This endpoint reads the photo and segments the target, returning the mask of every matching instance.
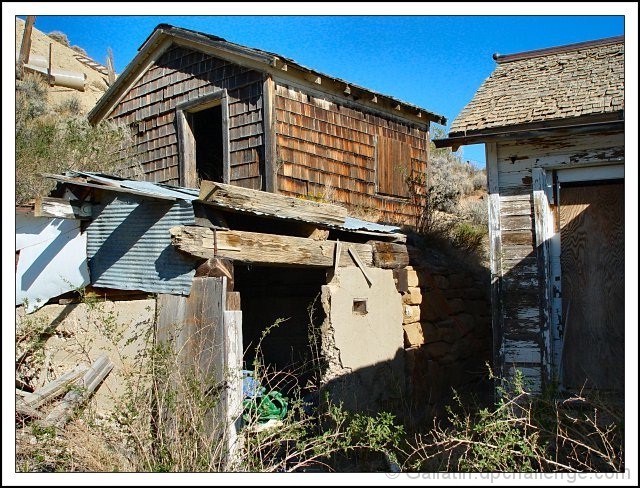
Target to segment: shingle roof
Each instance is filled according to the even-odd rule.
[[[499,65],[480,87],[473,98],[455,119],[451,125],[449,136],[465,135],[473,132],[494,128],[564,119],[588,115],[612,113],[624,110],[624,38],[618,37],[560,47],[505,56],[494,56]]]

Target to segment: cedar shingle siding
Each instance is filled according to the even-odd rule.
[[[212,94],[224,88],[228,91],[229,109],[230,183],[259,190],[261,185],[260,166],[263,160],[262,97],[262,73],[258,72],[206,54],[174,45],[166,51],[128,92],[109,117],[134,127],[134,145],[146,180],[177,185],[179,180],[178,140],[174,120],[176,106],[186,101]]]
[[[489,78],[484,81],[472,100],[453,121],[448,135],[452,137],[479,130],[577,117],[586,115],[616,112],[624,109],[624,41],[609,44],[509,61],[500,62]]]

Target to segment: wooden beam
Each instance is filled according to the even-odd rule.
[[[17,64],[17,69],[18,79],[22,79],[24,75],[24,65],[28,63],[31,46],[31,41],[32,29],[35,22],[35,16],[27,16],[24,30],[18,59]]]
[[[334,261],[336,241],[317,241],[307,238],[232,230],[216,231],[209,229],[193,226],[177,226],[170,229],[172,244],[183,252],[202,258],[222,257],[236,261],[261,265],[324,267],[328,268],[334,266]],[[366,266],[373,266],[373,254],[371,246],[367,244],[350,244],[359,255]],[[341,255],[339,266],[353,266],[352,260],[346,255]]]
[[[106,355],[102,355],[93,363],[82,379],[79,389],[73,389],[66,394],[63,399],[47,416],[42,422],[44,426],[54,426],[60,428],[64,426],[72,416],[74,409],[86,401],[89,397],[98,387],[114,367],[114,365]]]
[[[265,79],[263,83],[263,123],[265,155],[264,167],[265,177],[265,191],[272,193],[277,193],[277,167],[276,160],[277,158],[275,116],[275,84],[271,76],[266,75]]]
[[[31,407],[27,405],[20,399],[16,399],[16,414],[22,417],[26,417],[36,419],[42,419],[42,414],[38,411]]]
[[[203,180],[201,184],[199,198],[202,203],[232,210],[273,217],[296,220],[325,225],[344,225],[347,212],[346,208],[336,205],[322,203],[235,186]]]
[[[68,385],[70,384],[79,378],[88,370],[89,366],[86,364],[81,364],[72,370],[66,373],[33,392],[27,395],[23,399],[24,403],[29,407],[36,408],[64,393],[66,393]]]
[[[499,179],[497,156],[497,143],[489,143],[485,145],[489,200],[488,204],[489,216],[488,220],[489,232],[491,287],[492,323],[493,339],[493,368],[501,378],[503,375],[504,359],[503,342],[504,338],[503,321],[502,290],[502,252],[500,206]]]
[[[348,251],[351,256],[356,264],[358,266],[370,287],[373,283],[371,276],[367,273],[366,268],[364,264],[360,258],[356,250],[351,246],[349,246]]]
[[[392,242],[372,241],[367,242],[373,247],[373,260],[374,266],[385,269],[394,269],[403,268],[409,265],[409,254],[406,245]]]
[[[36,197],[34,209],[34,217],[46,217],[72,219],[90,219],[92,215],[92,205],[88,202],[81,202],[77,200],[67,200],[58,198],[46,197]]]
[[[558,377],[556,368],[558,364],[554,361],[553,339],[558,333],[552,329],[552,322],[553,312],[552,307],[553,287],[551,270],[550,243],[552,231],[552,217],[546,190],[546,173],[544,168],[532,168],[532,183],[535,233],[537,256],[537,265],[540,283],[540,300],[541,320],[540,328],[542,337],[541,355],[543,368],[543,382],[549,382],[555,377],[561,385],[562,379]]]
[[[308,73],[304,75],[304,79],[310,81],[315,84],[320,85],[322,84],[322,80],[321,77],[313,73]]]

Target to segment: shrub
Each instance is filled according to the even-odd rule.
[[[624,469],[624,438],[622,411],[595,397],[588,400],[582,397],[573,397],[563,400],[556,398],[552,392],[542,395],[531,395],[520,371],[510,380],[502,380],[499,389],[499,400],[493,409],[484,408],[476,412],[469,412],[456,395],[457,404],[448,409],[448,427],[436,426],[425,436],[418,435],[412,443],[405,465],[406,470],[481,472],[597,472],[601,471],[618,472]]]
[[[54,181],[42,178],[41,173],[58,173],[70,170],[95,171],[118,174],[124,166],[134,167],[136,163],[133,157],[133,150],[129,144],[131,135],[128,129],[105,120],[94,127],[80,114],[81,108],[78,99],[73,97],[56,107],[48,109],[46,98],[46,85],[40,76],[28,74],[23,81],[16,81],[16,204],[23,204],[38,196],[45,195],[55,187]]]
[[[65,46],[70,47],[70,43],[68,37],[64,32],[60,31],[52,31],[47,34],[49,37],[56,41]]]

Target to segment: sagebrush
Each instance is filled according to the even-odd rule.
[[[26,74],[23,80],[16,80],[16,204],[24,204],[39,196],[47,195],[55,186],[54,181],[41,177],[42,173],[63,173],[69,170],[94,171],[112,174],[121,174],[125,168],[135,167],[136,163],[130,143],[131,137],[129,129],[106,120],[93,127],[80,112],[80,103],[76,98],[72,97],[54,107],[48,105],[46,84],[40,75]]]

